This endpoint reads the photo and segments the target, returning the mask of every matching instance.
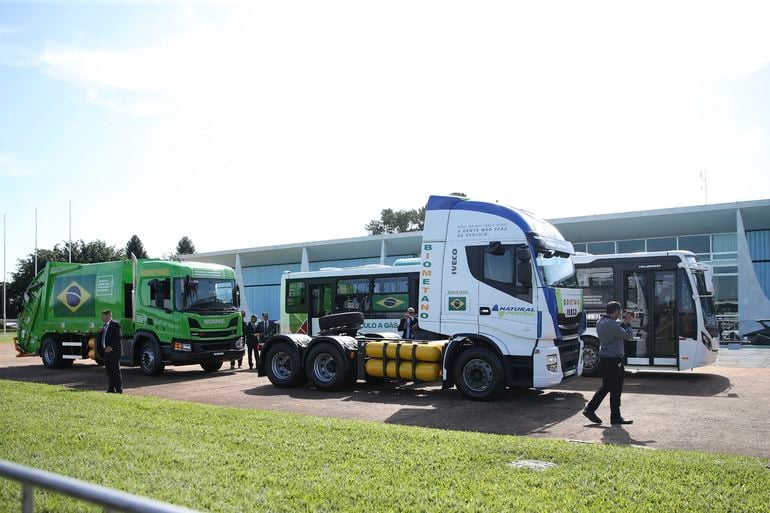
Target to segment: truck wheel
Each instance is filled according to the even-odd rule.
[[[339,351],[330,344],[326,343],[322,343],[312,348],[307,356],[305,370],[308,379],[312,385],[322,390],[331,391],[340,389],[345,383],[347,379],[344,366],[345,362]]]
[[[582,355],[583,361],[583,376],[587,376],[592,377],[600,375],[600,370],[599,363],[600,359],[599,354],[599,344],[597,340],[593,338],[584,338],[583,341],[584,346]]]
[[[504,370],[499,357],[490,350],[479,347],[475,347],[462,352],[456,360],[454,367],[456,385],[462,394],[471,399],[478,400],[487,400],[491,399],[500,392],[504,385]]]
[[[164,369],[164,365],[162,361],[162,353],[157,343],[151,340],[144,343],[140,351],[140,365],[143,373],[148,376],[157,376],[161,375]]]
[[[201,363],[201,366],[206,373],[210,373],[218,371],[222,366],[224,364],[221,362],[207,362],[205,363]]]
[[[41,356],[45,367],[49,369],[54,369],[61,368],[63,360],[62,357],[62,349],[59,343],[52,338],[46,338],[43,342],[41,350]]]
[[[362,326],[364,323],[364,317],[362,313],[358,312],[345,312],[336,314],[329,315],[319,318],[319,326],[321,330],[326,330],[334,328],[350,326]]]
[[[287,343],[279,342],[269,348],[265,357],[264,367],[267,377],[274,386],[282,388],[288,388],[295,387],[301,384],[305,381],[305,376],[302,371],[300,364],[300,360],[298,351]]]

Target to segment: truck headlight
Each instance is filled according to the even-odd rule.
[[[549,372],[551,372],[556,373],[558,368],[558,359],[557,355],[553,354],[546,356],[546,367]]]
[[[234,345],[236,350],[242,350],[243,348],[243,343],[241,339],[237,339]]]
[[[190,343],[176,342],[174,344],[174,350],[179,351],[191,352],[192,351],[192,347]]]

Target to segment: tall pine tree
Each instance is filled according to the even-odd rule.
[[[192,254],[196,253],[196,249],[191,239],[187,236],[183,236],[179,241],[176,248],[176,254],[179,255],[188,254]]]
[[[125,251],[128,258],[133,253],[137,259],[144,259],[149,258],[145,250],[142,242],[140,238],[135,234],[129,239],[126,245]]]

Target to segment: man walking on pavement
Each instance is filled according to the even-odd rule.
[[[108,379],[108,386],[107,393],[115,393],[122,394],[122,379],[119,365],[121,353],[121,340],[122,336],[120,326],[117,322],[112,319],[112,314],[110,310],[103,310],[101,316],[104,323],[102,331],[99,334],[99,344],[103,357]]]
[[[595,424],[601,424],[602,420],[597,416],[595,412],[607,394],[610,393],[611,425],[633,424],[633,420],[625,420],[622,416],[620,410],[622,389],[625,373],[623,361],[624,357],[624,340],[633,340],[631,323],[635,316],[630,312],[623,313],[623,322],[618,321],[622,311],[620,303],[614,301],[607,303],[606,312],[597,323],[596,329],[600,345],[599,362],[602,379],[602,385],[585,408],[582,414]]]

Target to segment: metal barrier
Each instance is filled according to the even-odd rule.
[[[34,507],[34,491],[35,487],[47,489],[104,507],[105,513],[116,511],[144,513],[196,513],[194,510],[140,497],[83,481],[0,460],[0,476],[19,481],[22,485],[21,513],[33,513]]]

